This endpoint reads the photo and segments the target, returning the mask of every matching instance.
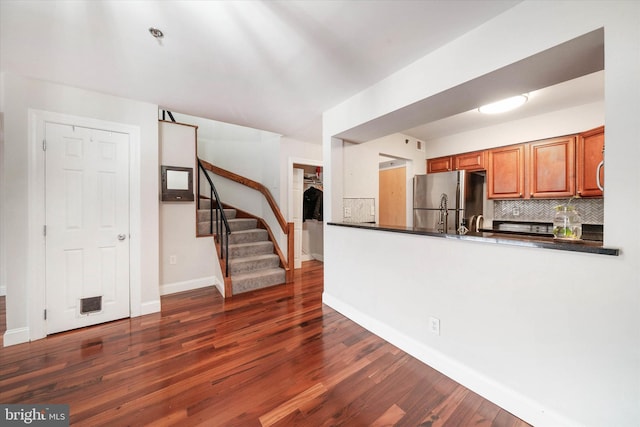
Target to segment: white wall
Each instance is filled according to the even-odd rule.
[[[322,163],[322,145],[291,139],[269,132],[182,114],[172,113],[177,121],[198,126],[198,153],[199,157],[213,164],[261,183],[267,187],[278,204],[281,211],[288,221],[291,217],[288,197],[290,192],[292,163],[308,161]],[[286,252],[286,238],[264,197],[256,191],[217,176],[212,176],[222,201],[238,208],[249,212],[266,220],[275,236],[282,250]]]
[[[160,291],[161,295],[215,285],[224,296],[224,280],[218,260],[213,237],[196,238],[196,201],[193,202],[160,202]],[[160,165],[189,167],[194,168],[194,191],[195,193],[196,149],[196,127],[180,124],[161,122],[159,126],[160,148]],[[175,258],[175,265],[170,262],[171,256]]]
[[[136,307],[134,311],[143,314],[158,311],[160,307],[158,281],[158,146],[157,105],[133,101],[55,84],[34,80],[11,74],[3,74],[2,104],[5,122],[4,169],[3,180],[6,184],[3,201],[4,227],[2,244],[6,247],[6,262],[3,268],[6,272],[7,296],[7,330],[29,330],[29,298],[27,294],[28,224],[28,201],[29,177],[27,171],[29,150],[28,108],[137,126],[140,130],[140,212],[142,219],[139,239],[142,249],[140,265],[132,266],[141,276],[141,307]]]
[[[341,146],[332,136],[603,26],[605,33],[605,121],[607,128],[605,223],[605,245],[621,249],[618,257],[505,246],[331,226],[325,227],[325,302],[465,385],[536,426],[588,425],[640,426],[640,223],[627,221],[629,213],[640,212],[640,173],[636,164],[640,154],[640,122],[637,118],[637,101],[640,97],[640,3],[627,1],[558,2],[526,1],[325,113],[324,118],[325,198],[325,218],[338,218],[343,189],[342,162],[348,162]],[[429,315],[441,320],[441,336],[432,335],[427,328]],[[467,144],[469,150],[480,148],[486,141]],[[433,147],[434,156],[445,149]]]
[[[0,242],[5,241],[4,234],[4,189],[5,185],[4,172],[4,113],[1,111],[5,111],[1,103],[0,105],[0,201],[3,201],[0,205]],[[6,269],[5,244],[0,243],[0,297],[6,295]],[[0,103],[2,100],[4,91],[2,85],[3,79],[0,77]]]
[[[197,151],[200,158],[217,166],[261,183],[267,187],[277,202],[280,191],[280,173],[279,169],[280,143],[280,135],[274,133],[192,116],[173,113],[174,117],[177,121],[198,126],[198,144]],[[286,240],[282,231],[265,198],[257,191],[237,183],[212,174],[212,179],[223,202],[262,218],[266,221],[276,237],[281,248],[286,248]]]
[[[412,211],[413,195],[413,187],[412,180],[414,175],[426,173],[425,152],[417,150],[415,138],[402,134],[395,134],[373,140],[362,144],[344,143],[343,198],[375,198],[375,213],[380,212],[379,199],[379,172],[380,154],[406,160],[407,192],[406,198],[407,204],[406,209],[407,213],[406,224],[411,227],[413,220]]]

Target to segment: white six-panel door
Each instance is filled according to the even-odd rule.
[[[123,318],[130,316],[129,295],[129,134],[51,123],[45,123],[45,152],[46,280],[46,328],[48,334]]]

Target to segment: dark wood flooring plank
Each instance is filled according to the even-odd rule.
[[[243,294],[225,301],[213,286],[162,297],[162,312],[53,335],[41,340],[0,349],[0,400],[4,403],[65,403],[70,405],[72,425],[77,426],[149,425],[154,426],[364,426],[471,425],[525,427],[525,423],[362,328],[322,303],[323,264],[312,260],[295,272],[294,283]],[[4,330],[6,318],[4,297],[0,297],[0,329]]]

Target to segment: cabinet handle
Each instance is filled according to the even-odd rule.
[[[521,193],[519,193],[519,197],[522,198],[523,196],[523,194]]]
[[[597,165],[596,172],[596,184],[600,191],[604,191],[603,185],[600,178],[600,172],[604,165],[604,160]]]
[[[530,193],[530,197],[533,198],[534,197],[534,193]]]

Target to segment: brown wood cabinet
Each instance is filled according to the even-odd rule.
[[[487,175],[488,198],[493,199],[499,199],[520,198],[524,197],[525,157],[525,146],[522,144],[497,148],[488,150]]]
[[[433,173],[444,172],[453,170],[453,156],[446,156],[444,157],[435,158],[431,159],[427,159],[427,173]]]
[[[582,197],[603,197],[603,192],[597,187],[597,174],[600,173],[600,182],[604,186],[604,167],[598,167],[604,158],[604,126],[602,126],[583,133],[579,135],[577,142],[576,164],[577,186],[577,194]]]
[[[529,198],[563,198],[575,195],[575,136],[567,136],[539,141],[526,144],[528,148],[528,168]]]
[[[455,156],[454,161],[455,170],[465,170],[469,171],[480,170],[484,170],[486,167],[486,161],[487,151],[477,151],[475,152],[459,154]]]

